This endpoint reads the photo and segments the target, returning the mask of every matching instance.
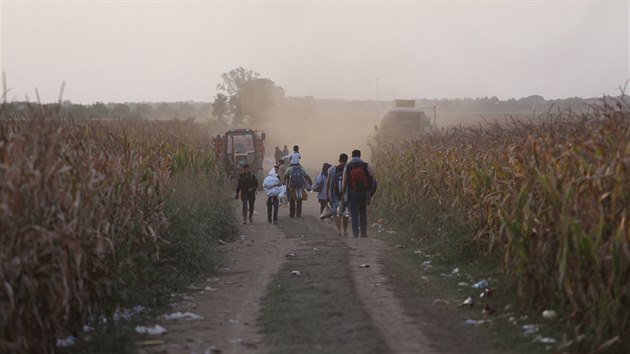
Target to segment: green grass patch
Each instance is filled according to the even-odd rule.
[[[297,257],[288,257],[286,262],[270,284],[268,294],[263,298],[261,320],[262,328],[267,340],[273,347],[270,353],[386,353],[390,351],[371,322],[368,313],[357,299],[350,271],[348,250],[343,240],[334,237],[334,232],[315,218],[306,218],[281,220],[279,226],[290,238],[298,238],[298,247],[295,251]],[[301,271],[301,276],[290,276],[293,270]]]

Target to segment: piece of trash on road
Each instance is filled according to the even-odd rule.
[[[427,269],[432,267],[432,264],[431,266],[432,261],[431,260],[427,260],[422,263],[423,268]]]
[[[480,294],[480,298],[488,298],[493,296],[494,290],[491,288],[487,288]]]
[[[407,247],[404,245],[398,244],[394,246],[396,247],[395,248],[399,249],[403,249]]]
[[[114,313],[112,317],[115,322],[117,322],[122,319],[127,320],[128,320],[133,316],[143,312],[145,308],[140,305],[136,306],[130,310],[125,308],[117,308]]]
[[[291,272],[291,275],[294,276],[299,276],[301,275],[300,271],[295,270]]]
[[[540,342],[538,343],[549,344],[554,344],[557,342],[556,339],[549,337],[544,337],[541,335],[536,335],[536,336],[532,341],[533,343]]]
[[[292,252],[287,254],[286,253],[286,257],[295,257],[297,256],[296,253]]]
[[[466,282],[458,282],[457,286],[460,287],[467,287],[470,285]]]
[[[204,289],[204,291],[215,291],[219,289],[217,288],[213,288],[210,286],[206,286]]]
[[[387,231],[386,232],[386,233],[391,234],[396,234],[396,231],[394,230],[389,230]]]
[[[165,328],[157,324],[151,327],[145,326],[136,326],[135,329],[136,333],[142,334],[155,335],[160,335],[166,333],[167,331]]]
[[[62,348],[67,348],[72,346],[75,345],[76,341],[76,337],[75,337],[71,335],[70,336],[63,338],[61,338],[57,339],[56,344],[57,347]]]
[[[161,345],[165,344],[165,341],[161,340],[149,340],[141,342],[142,347],[143,346],[154,346]]]
[[[221,239],[218,239],[220,245],[226,245],[229,244]]]
[[[464,324],[473,325],[478,325],[482,324],[486,322],[485,320],[480,320],[468,319],[464,321]]]
[[[438,298],[433,301],[433,304],[439,304],[448,305],[451,303],[447,300],[441,299]]]
[[[523,335],[528,336],[533,334],[539,332],[540,327],[536,324],[528,324],[521,326],[521,327],[523,331]]]
[[[82,330],[83,330],[84,333],[90,333],[94,331],[95,329],[95,328],[89,325],[84,325]]]
[[[463,307],[467,306],[472,307],[474,304],[473,298],[469,296],[462,302],[457,306],[459,307]]]
[[[234,319],[228,319],[227,323],[232,324],[239,324],[239,321]]]
[[[557,318],[557,313],[555,311],[551,310],[544,310],[542,313],[542,317],[546,319],[554,319],[556,316]]]
[[[182,319],[189,320],[202,320],[205,318],[201,316],[190,312],[179,312],[179,311],[168,315],[163,315],[163,318],[167,320],[178,320]]]
[[[484,303],[484,307],[482,311],[482,314],[487,316],[492,315],[496,312],[496,309],[492,307],[488,304],[486,303],[485,305]]]
[[[319,248],[315,247],[313,248],[313,252],[319,252]]]
[[[473,285],[472,287],[476,289],[480,289],[488,287],[488,285],[489,285],[487,280],[483,279],[474,284]]]
[[[423,252],[420,250],[416,250],[415,249],[414,254],[419,255],[423,255]]]
[[[240,235],[240,239],[244,241],[246,238],[246,236],[244,235]]]
[[[363,263],[365,264],[360,264],[359,267],[362,268],[369,268],[370,266],[371,265],[367,264]]]
[[[460,270],[459,267],[454,268],[451,272],[451,274],[455,275],[459,274]]]

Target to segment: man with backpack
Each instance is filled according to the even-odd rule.
[[[242,209],[243,215],[243,224],[247,224],[247,217],[249,212],[249,222],[252,223],[253,221],[253,217],[255,198],[256,190],[258,187],[258,182],[256,176],[250,172],[249,165],[245,164],[242,168],[243,172],[239,175],[235,198],[238,199],[240,194],[243,205]]]
[[[352,150],[352,158],[345,166],[342,185],[343,193],[347,193],[346,197],[349,204],[352,221],[352,231],[354,237],[367,237],[367,204],[373,190],[372,188],[373,174],[369,169],[369,165],[360,158],[361,154],[360,150]]]
[[[296,217],[300,218],[302,210],[302,202],[306,195],[304,192],[305,184],[306,180],[310,186],[312,183],[312,179],[301,165],[297,164],[292,164],[284,173],[285,182],[287,186],[287,194],[289,198],[290,210],[290,218]]]

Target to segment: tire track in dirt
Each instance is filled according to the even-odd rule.
[[[192,291],[184,296],[183,300],[174,304],[172,311],[190,312],[204,317],[203,321],[181,320],[168,321],[162,318],[157,322],[169,331],[157,339],[162,340],[164,344],[153,347],[140,348],[139,353],[172,354],[187,353],[227,353],[262,353],[268,350],[263,341],[258,322],[260,307],[260,300],[264,295],[271,278],[280,268],[288,251],[294,248],[294,241],[287,239],[282,231],[277,226],[268,224],[260,214],[253,224],[243,225],[240,232],[246,238],[221,247],[223,252],[227,254],[227,264],[214,275],[201,284],[200,290]]]
[[[351,267],[353,280],[358,297],[371,317],[373,323],[390,349],[395,353],[434,353],[438,352],[413,318],[405,313],[402,305],[389,286],[381,268],[381,258],[388,247],[384,241],[374,238],[352,238],[343,238],[350,251],[350,257],[349,262]],[[309,215],[319,215],[319,205],[311,203],[305,209]],[[331,229],[331,234],[335,233],[334,224],[321,223]],[[364,263],[370,267],[361,267]]]

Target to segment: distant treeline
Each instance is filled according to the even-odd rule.
[[[16,117],[29,115],[33,111],[56,111],[60,116],[69,117],[79,120],[90,119],[153,120],[193,120],[202,121],[216,119],[213,115],[213,106],[211,102],[200,102],[190,101],[153,103],[149,102],[108,103],[98,102],[91,104],[79,104],[64,100],[61,104],[54,103],[42,104],[20,101],[3,103],[2,112]],[[582,98],[576,97],[563,99],[547,100],[538,94],[518,99],[501,100],[496,97],[445,99],[416,99],[416,106],[425,108],[429,114],[434,105],[438,113],[476,113],[493,112],[500,113],[521,112],[539,113],[550,110],[565,110],[582,111],[605,98]],[[352,114],[352,112],[363,115],[369,112],[376,115],[383,113],[394,102],[388,101],[354,101],[331,99],[317,99],[310,97],[286,97],[274,107],[280,111],[285,112],[289,111],[299,117],[307,118],[312,115],[314,111],[323,112],[327,111]]]

